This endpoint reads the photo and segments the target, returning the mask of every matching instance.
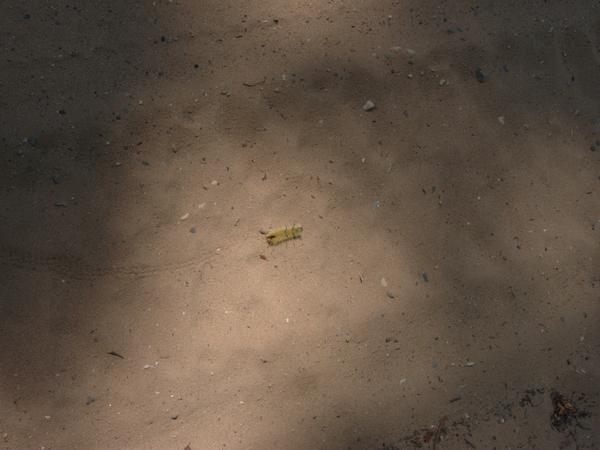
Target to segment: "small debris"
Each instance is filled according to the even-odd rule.
[[[449,403],[453,403],[461,400],[462,397],[461,396],[457,396],[449,400]]]
[[[475,366],[476,363],[472,361],[469,361],[465,363],[466,368],[467,367],[471,367]]]
[[[379,200],[376,200],[373,204],[373,208],[376,209],[376,208],[380,208],[381,204]]]
[[[26,137],[22,140],[24,144],[28,144],[34,147],[37,145],[38,139],[37,137]]]
[[[488,75],[484,73],[482,69],[478,67],[475,71],[475,76],[478,82],[482,83],[488,80],[489,78],[489,76]]]
[[[112,352],[108,352],[107,354],[112,356],[117,357],[121,359],[126,359],[122,355],[114,351],[110,351]]]
[[[529,389],[525,390],[523,397],[519,401],[519,406],[523,408],[528,407],[536,407],[541,405],[544,401],[541,401],[536,404],[534,403],[533,398],[538,394],[543,394],[546,390],[543,388],[538,388],[536,389]]]
[[[169,418],[171,418],[171,420],[177,420],[179,416],[180,415],[173,415]]]
[[[467,439],[463,437],[464,442],[471,448],[476,449],[477,447],[472,442]]]
[[[375,104],[373,101],[369,100],[367,100],[364,104],[362,108],[365,111],[372,111],[374,108],[375,110]]]
[[[442,78],[439,82],[439,86],[445,86],[443,85],[447,84],[447,80],[443,79]]]
[[[498,119],[499,123],[503,125],[505,124],[505,120],[504,116],[499,116]]]
[[[263,254],[261,254],[259,255],[260,259],[267,261],[267,257]]]
[[[194,226],[195,227],[191,227],[189,231],[191,232],[189,233],[196,234],[197,230],[198,229]]]
[[[192,450],[190,443],[188,443],[184,448],[184,450]]]
[[[85,405],[89,405],[96,401],[96,398],[92,396],[88,396],[86,399]]]
[[[63,201],[58,201],[53,204],[57,207],[67,207],[67,203]]]
[[[494,407],[493,414],[496,418],[497,423],[502,424],[506,423],[509,420],[515,417],[512,409],[513,405],[508,402],[503,402],[501,401]]]
[[[183,221],[187,220],[190,216],[190,214],[188,213],[186,213],[180,217],[180,220]]]
[[[424,271],[421,275],[423,279],[425,282],[429,282],[429,278],[427,273],[425,272]]]
[[[218,185],[218,181],[216,180],[212,180],[211,183],[211,185],[215,186]]]
[[[388,286],[387,280],[385,278],[381,278],[381,281],[380,282],[382,287],[384,287],[384,288]]]
[[[200,209],[203,209],[206,205],[206,203],[204,202],[198,205],[199,210]]]
[[[388,290],[386,293],[387,297],[391,299],[394,299],[395,297],[395,296],[392,292]]]
[[[269,230],[261,229],[259,231],[260,234],[265,235],[269,232],[267,231]]]
[[[553,406],[553,412],[551,418],[551,427],[557,431],[565,431],[568,427],[573,425],[581,427],[583,426],[579,423],[579,418],[588,417],[590,414],[584,411],[579,411],[573,402],[557,391],[553,391],[551,394],[551,398]]]
[[[243,85],[247,87],[254,87],[260,85],[264,83],[266,79],[264,77],[262,80],[251,82],[243,82]]]
[[[447,33],[450,34],[459,33],[463,32],[462,28],[458,27],[459,26],[455,26],[447,29]]]

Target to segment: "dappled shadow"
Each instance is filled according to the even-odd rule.
[[[139,219],[133,234],[122,225],[143,201],[148,169],[155,153],[148,141],[160,142],[165,131],[152,129],[155,111],[161,107],[160,93],[153,91],[165,77],[182,78],[199,75],[194,60],[174,51],[169,2],[118,1],[94,3],[29,1],[2,3],[0,18],[2,32],[1,139],[5,154],[1,162],[3,215],[0,227],[2,276],[1,374],[4,441],[13,448],[55,444],[57,438],[46,435],[56,429],[81,449],[90,445],[81,443],[88,429],[76,420],[84,414],[78,409],[92,404],[99,395],[97,384],[110,371],[115,358],[106,353],[120,350],[131,331],[134,318],[115,315],[113,310],[122,311],[130,300],[122,296],[131,282],[185,263],[162,260],[157,264],[139,257],[132,250],[150,241],[153,225]],[[175,154],[166,145],[159,162],[167,165]]]
[[[600,24],[589,13],[593,2],[537,5],[448,2],[366,3],[355,8],[315,1],[290,5],[158,2],[154,5],[129,2],[76,9],[65,4],[17,6],[3,19],[15,45],[5,49],[3,95],[14,108],[0,115],[5,146],[2,232],[3,274],[2,379],[4,402],[11,403],[15,435],[34,435],[35,445],[89,446],[90,435],[104,448],[224,448],[373,448],[384,443],[407,447],[403,437],[448,418],[462,423],[440,448],[464,448],[466,438],[479,448],[513,445],[555,446],[557,437],[548,434],[548,410],[536,410],[531,417],[504,417],[499,410],[529,388],[576,390],[597,399],[597,368],[592,357],[598,351],[597,266],[598,153],[589,150],[597,135]],[[306,238],[278,248],[265,248],[257,229],[301,220]],[[473,73],[478,66],[490,77],[480,84]],[[370,113],[360,108],[368,98],[377,105]]]

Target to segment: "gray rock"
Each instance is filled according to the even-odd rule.
[[[369,100],[367,100],[363,106],[364,107],[362,107],[364,111],[372,111],[374,108],[375,110],[375,104],[373,101]]]

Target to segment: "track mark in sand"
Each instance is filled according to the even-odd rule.
[[[8,249],[4,247],[0,252],[0,266],[6,266],[31,271],[44,270],[77,280],[107,277],[123,277],[144,278],[167,272],[174,272],[194,268],[201,270],[218,256],[214,251],[204,251],[196,257],[182,261],[174,261],[157,264],[148,263],[124,265],[96,265],[86,262],[79,258],[64,255],[56,256],[41,256],[15,249]]]

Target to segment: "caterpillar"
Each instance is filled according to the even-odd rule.
[[[269,245],[276,245],[282,242],[292,239],[300,238],[303,228],[301,225],[292,225],[283,227],[275,228],[268,230],[266,234],[266,239]]]

